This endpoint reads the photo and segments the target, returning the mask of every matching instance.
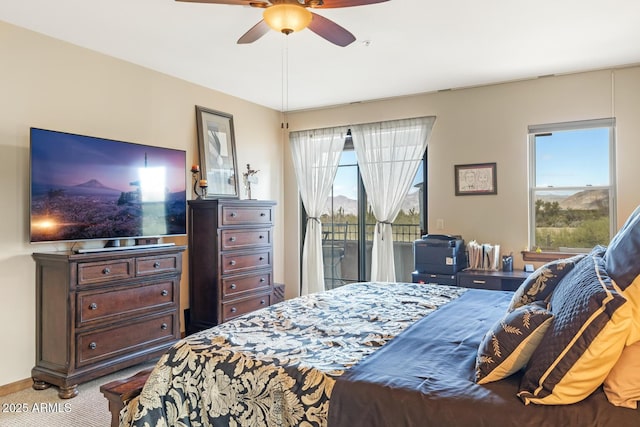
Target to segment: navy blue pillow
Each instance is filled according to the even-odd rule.
[[[623,291],[626,289],[640,273],[640,264],[638,260],[640,256],[640,207],[639,205],[611,241],[605,253],[606,270],[609,275]]]

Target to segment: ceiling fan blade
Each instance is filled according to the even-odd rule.
[[[330,42],[339,46],[344,47],[355,41],[355,36],[347,30],[336,23],[322,16],[312,12],[312,20],[308,27],[312,31]]]
[[[385,2],[390,0],[323,0],[322,5],[318,8],[340,8],[358,6],[366,5]],[[314,7],[312,3],[310,7]]]
[[[238,39],[237,44],[248,44],[253,42],[257,40],[265,34],[271,29],[263,19],[255,25],[250,29],[242,36]]]
[[[218,4],[239,5],[248,6],[251,2],[251,0],[176,0],[174,1],[185,2],[203,3],[214,4]]]

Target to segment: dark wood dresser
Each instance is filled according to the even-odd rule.
[[[166,246],[162,247],[79,254],[67,252],[33,253],[36,264],[36,364],[32,371],[33,389],[44,389],[52,385],[59,387],[59,397],[71,398],[77,395],[78,384],[160,356],[168,347],[180,338],[179,312],[183,246]]]
[[[273,285],[273,223],[275,202],[257,200],[217,199],[189,200],[189,289],[190,303],[187,331],[189,334],[202,330],[271,304]]]

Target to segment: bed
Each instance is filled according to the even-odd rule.
[[[322,426],[327,424],[329,398],[336,378],[385,344],[415,322],[466,292],[464,288],[398,283],[394,284],[358,283],[329,291],[285,301],[188,337],[178,343],[161,358],[138,399],[130,403],[122,415],[122,425],[174,425],[181,422],[185,425],[256,426],[260,425],[279,426],[295,425]]]
[[[141,395],[130,403],[121,415],[121,425],[308,426],[489,426],[554,426],[639,425],[640,411],[611,406],[601,388],[579,404],[558,406],[525,406],[516,395],[521,373],[488,385],[477,385],[474,380],[477,348],[487,329],[505,310],[512,297],[510,292],[475,290],[435,285],[362,283],[340,288],[330,292],[288,301],[189,337],[176,345],[158,362]],[[344,303],[356,299],[366,310]],[[429,419],[428,424],[415,421]]]
[[[160,359],[139,395],[120,412],[120,426],[326,426],[330,427],[425,426],[640,426],[640,365],[640,268],[635,259],[640,250],[640,210],[636,211],[607,248],[597,247],[587,254],[543,265],[515,292],[468,289],[451,286],[404,283],[357,283],[321,293],[288,300],[182,339]]]

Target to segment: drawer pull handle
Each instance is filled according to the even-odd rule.
[[[92,350],[95,350],[97,348],[97,344],[95,342],[91,342],[88,347]]]
[[[92,310],[96,310],[98,307],[96,303],[92,303],[89,305],[89,309]]]
[[[266,303],[266,302],[263,298],[260,302],[261,305],[265,305]]]
[[[260,256],[259,259],[261,261],[263,261],[265,258],[262,256]]]
[[[230,215],[232,218],[236,217],[237,215],[237,213],[235,212],[231,212]]]
[[[109,267],[107,267],[103,269],[102,273],[106,275],[111,273],[111,271]]]
[[[235,236],[231,236],[233,237],[229,237],[231,238],[229,239],[231,242],[235,242],[236,241],[236,237]]]
[[[233,266],[237,265],[236,264],[236,261],[234,260],[232,260],[228,263]]]
[[[154,262],[153,266],[154,268],[158,268],[160,267],[160,263],[157,261],[155,262]]]
[[[233,290],[235,290],[237,287],[235,283],[234,283],[230,285],[230,288]]]
[[[259,235],[259,239],[264,239],[264,236],[263,235]]]
[[[231,313],[235,313],[237,310],[237,308],[235,307],[231,307],[230,310]]]
[[[164,330],[165,330],[169,327],[168,326],[166,323],[162,323],[161,325],[161,329]]]
[[[266,213],[265,212],[261,212],[260,215],[261,217],[265,217],[266,215]]]
[[[161,296],[166,296],[168,295],[168,291],[165,289],[161,291]]]
[[[476,284],[484,284],[487,282],[484,280],[473,280],[473,283]]]
[[[262,277],[259,279],[260,283],[263,283],[267,280],[263,277]]]

